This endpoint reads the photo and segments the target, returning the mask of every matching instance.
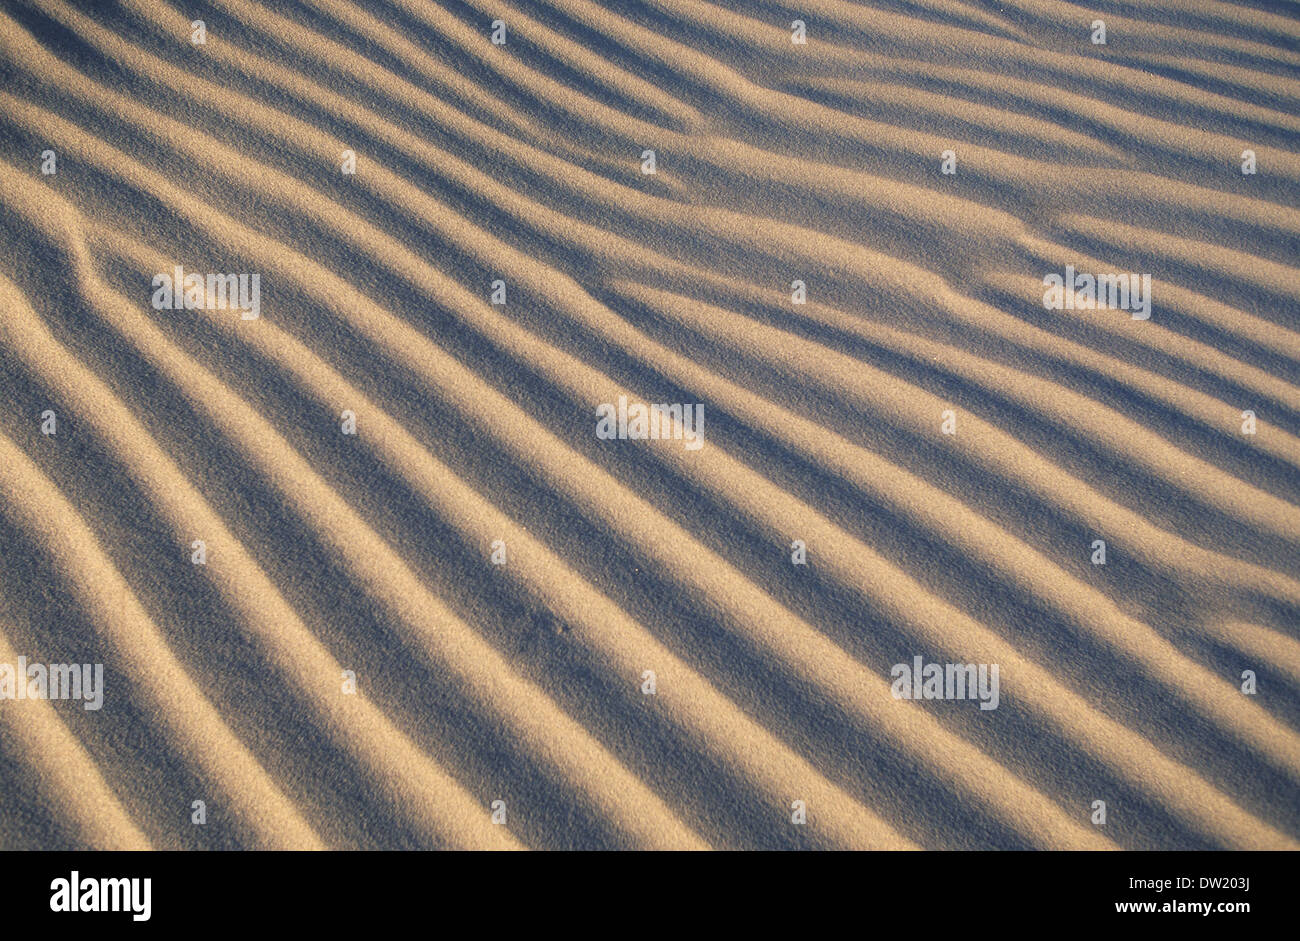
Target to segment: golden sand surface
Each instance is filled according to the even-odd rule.
[[[1298,848],[1300,819],[1300,15],[1292,3],[839,0],[597,3],[590,0],[333,0],[67,3],[17,0],[0,6],[0,848],[1008,848],[1049,849]],[[897,671],[917,663],[997,667],[997,699],[920,695]],[[103,665],[102,705],[36,694],[23,663]],[[1078,276],[1122,275],[1132,294],[1090,304]],[[636,409],[678,406],[653,415],[659,434],[637,436]],[[1071,279],[1053,306],[1050,275]]]

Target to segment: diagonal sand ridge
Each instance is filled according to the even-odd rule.
[[[260,2],[67,4],[20,0],[0,11],[0,791],[0,847],[195,848],[1299,848],[1300,829],[1300,24],[1273,11],[1177,0],[1095,11],[1054,0],[873,4],[804,0],[805,42],[793,42],[790,18],[766,2]],[[1044,275],[1077,272],[1150,274],[1151,318],[1107,308],[1045,309]],[[894,669],[913,660],[998,665],[999,702],[898,697]],[[105,704],[6,698],[6,663],[103,663]],[[258,310],[156,303],[157,275],[257,275]],[[664,440],[601,436],[597,409],[622,401],[702,408],[702,448],[685,447],[690,410],[664,419]]]

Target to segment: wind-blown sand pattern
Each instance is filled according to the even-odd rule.
[[[65,3],[15,0],[0,12],[0,663],[103,663],[104,703],[0,698],[0,848],[1298,848],[1300,817],[1300,17],[1291,3],[844,2],[671,2],[340,0]],[[1067,269],[1151,275],[1149,320],[1122,309],[1045,309],[1044,277]],[[892,667],[914,661],[998,665],[999,703],[896,698]],[[598,437],[598,407],[620,401],[702,405],[703,444]],[[157,274],[258,273],[261,313],[153,304]]]

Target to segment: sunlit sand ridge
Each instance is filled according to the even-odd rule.
[[[768,3],[422,2],[411,0],[7,5],[0,26],[0,848],[1290,848],[1300,845],[1300,23],[1289,4],[1004,2],[803,0],[796,17]],[[103,665],[102,706],[67,693],[67,665]],[[34,687],[26,663],[52,665]]]

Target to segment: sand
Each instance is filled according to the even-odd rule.
[[[113,4],[13,3],[0,10],[0,848],[1298,849],[1300,840],[1300,22],[1289,3],[844,2],[713,2],[217,0],[202,5],[128,0]],[[103,665],[102,705],[55,695],[18,664]],[[997,685],[953,687],[953,671]]]

